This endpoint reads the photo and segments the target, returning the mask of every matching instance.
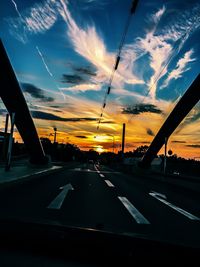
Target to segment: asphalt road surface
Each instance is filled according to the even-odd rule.
[[[175,189],[171,186],[154,181],[128,175],[117,172],[106,167],[93,164],[77,164],[77,166],[70,168],[66,168],[56,173],[47,175],[34,180],[0,189],[0,218],[14,218],[43,219],[72,226],[84,227],[120,233],[136,233],[167,240],[177,241],[186,244],[200,244],[200,196],[193,194],[189,191],[183,191]]]

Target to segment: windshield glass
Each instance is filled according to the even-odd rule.
[[[139,233],[164,240],[179,241],[186,245],[200,244],[200,209],[200,106],[199,102],[200,38],[200,4],[198,0],[153,1],[64,0],[10,0],[1,2],[0,15],[0,36],[2,43],[0,51],[1,84],[0,97],[0,218],[45,219],[71,226],[83,227],[119,233]],[[159,131],[168,117],[168,123]]]

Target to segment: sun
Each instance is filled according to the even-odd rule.
[[[98,153],[103,153],[105,150],[100,146],[95,149]]]

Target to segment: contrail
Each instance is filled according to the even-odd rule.
[[[53,75],[49,69],[47,65],[41,52],[38,47],[37,45],[36,48],[38,52],[38,54],[39,54],[46,69],[50,76],[53,77]]]
[[[53,75],[49,69],[47,65],[41,52],[38,47],[39,46],[36,46],[36,50],[38,51],[39,56],[40,56],[45,67],[50,76],[52,77],[56,86],[56,87],[59,91],[63,97],[65,101],[65,96],[58,86],[56,85]]]
[[[22,20],[23,20],[23,18],[21,14],[18,9],[16,2],[13,0],[10,1],[13,3],[13,4],[17,13]]]
[[[36,48],[36,49],[40,57],[41,58],[44,65],[46,69],[49,74],[53,79],[56,86],[56,87],[63,97],[65,101],[65,96],[61,90],[60,90],[55,81],[53,75],[49,69],[40,50],[39,49],[37,45]],[[21,20],[25,22],[26,26],[27,26],[27,24],[26,22],[23,18],[21,14],[18,9],[16,2],[13,0],[10,1],[13,3],[13,4],[17,13]]]

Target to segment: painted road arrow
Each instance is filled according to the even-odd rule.
[[[74,189],[71,184],[68,184],[59,188],[60,189],[62,190],[57,196],[49,205],[47,208],[52,209],[60,209],[63,203],[65,198],[67,195],[69,191],[70,190],[74,190]]]

